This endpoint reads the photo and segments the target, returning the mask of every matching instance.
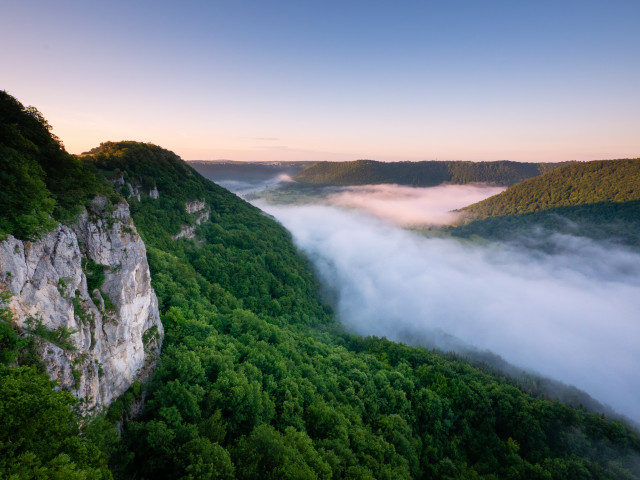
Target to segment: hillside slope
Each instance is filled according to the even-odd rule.
[[[481,372],[464,362],[375,338],[362,339],[345,333],[322,304],[307,262],[293,249],[288,232],[258,210],[196,174],[171,153],[151,145],[123,142],[103,145],[99,152],[85,159],[111,175],[118,169],[130,183],[145,177],[157,187],[159,199],[132,200],[132,214],[147,245],[154,286],[159,297],[166,337],[160,365],[151,381],[145,416],[126,424],[121,446],[134,457],[112,456],[112,467],[124,477],[174,478],[211,472],[223,478],[450,478],[458,476],[533,478],[567,478],[582,472],[596,478],[633,478],[639,467],[634,452],[640,452],[640,439],[620,424],[555,403],[535,399],[497,377]],[[198,200],[211,215],[198,226],[185,205]],[[172,239],[185,222],[195,226],[193,238]],[[592,449],[609,444],[598,458]],[[111,417],[121,416],[115,405]]]
[[[454,234],[466,236],[473,234],[491,237],[504,237],[520,234],[536,226],[542,226],[548,231],[580,234],[599,239],[617,239],[627,244],[640,245],[640,159],[621,159],[570,164],[537,177],[522,182],[509,188],[503,192],[461,210],[465,215],[464,225],[452,229]]]
[[[295,180],[302,183],[339,186],[378,184],[388,183],[421,187],[435,186],[444,183],[460,184],[477,183],[488,183],[503,186],[509,186],[563,165],[562,163],[527,163],[507,161],[483,162],[457,161],[386,162],[367,160],[359,160],[350,162],[320,162],[306,168],[294,176]]]

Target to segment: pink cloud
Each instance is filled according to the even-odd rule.
[[[351,187],[344,191],[330,195],[328,199],[329,203],[342,207],[362,209],[378,217],[389,220],[400,226],[441,225],[453,224],[460,216],[454,210],[474,203],[503,191],[504,187],[494,187],[483,185],[444,185],[426,188],[418,188],[389,184]]]

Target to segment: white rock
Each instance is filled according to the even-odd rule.
[[[172,239],[176,240],[180,238],[187,238],[192,239],[196,237],[195,232],[196,227],[191,225],[181,225],[181,231],[177,234],[173,236],[172,235]]]
[[[135,380],[149,374],[159,353],[163,334],[156,296],[151,286],[145,247],[131,220],[128,205],[120,202],[111,213],[106,211],[107,200],[98,196],[93,203],[91,212],[82,214],[71,228],[62,225],[36,242],[21,242],[10,235],[0,245],[0,291],[11,291],[9,306],[19,327],[26,328],[28,318],[36,318],[49,330],[66,328],[75,332],[69,337],[75,346],[74,350],[66,349],[41,339],[39,348],[50,377],[82,399],[85,410],[105,406],[124,392]],[[105,279],[100,290],[94,290],[92,299],[87,287],[87,280],[81,265],[84,257],[104,266]],[[113,306],[113,311],[104,311],[104,301],[107,297]],[[148,342],[144,344],[145,331]]]
[[[186,212],[192,215],[196,224],[199,225],[210,218],[210,210],[206,208],[206,204],[204,200],[197,200],[189,202],[185,202],[185,206]],[[181,232],[171,237],[175,240],[182,238],[187,238],[192,239],[196,237],[195,231],[197,226],[191,225],[181,225]]]
[[[140,191],[137,185],[135,186],[134,186],[130,183],[126,183],[127,186],[129,190],[129,194],[127,198],[128,199],[134,197],[139,201],[141,200],[141,196]]]
[[[186,201],[185,206],[187,213],[192,214],[200,211],[204,209],[205,207],[205,201],[203,200],[194,200],[196,201],[187,202]]]

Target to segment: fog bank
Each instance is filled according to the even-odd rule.
[[[267,179],[253,179],[244,177],[240,177],[237,179],[217,179],[206,177],[219,185],[242,197],[267,190],[275,189],[276,188],[283,183],[292,182],[291,177],[285,172],[274,177],[270,177]]]
[[[347,327],[362,335],[372,334],[399,341],[414,332],[417,338],[434,331],[434,338],[448,333],[480,349],[489,349],[510,362],[576,386],[640,423],[640,348],[640,254],[623,249],[606,247],[580,237],[556,236],[550,240],[556,244],[553,255],[534,250],[500,244],[485,246],[464,244],[455,240],[427,238],[402,229],[358,210],[346,210],[327,205],[281,206],[260,203],[260,207],[278,219],[292,234],[295,242],[312,260],[323,282],[334,291],[338,317]],[[373,199],[384,191],[375,189]],[[363,194],[361,203],[366,207],[366,198]]]
[[[444,185],[427,188],[416,188],[389,184],[348,187],[337,193],[332,194],[327,197],[328,202],[338,206],[363,209],[381,218],[388,219],[397,225],[412,227],[426,224],[437,225],[445,225],[454,223],[458,218],[458,214],[452,211],[477,202],[504,191],[505,187],[492,187],[484,185]]]

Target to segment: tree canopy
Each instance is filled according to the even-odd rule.
[[[499,194],[462,209],[465,219],[461,225],[449,230],[455,235],[463,236],[478,235],[491,238],[508,238],[529,233],[541,227],[546,231],[582,235],[601,240],[615,240],[634,246],[640,245],[640,159],[622,159],[577,163],[567,165],[535,178],[529,179],[511,187]]]
[[[4,91],[0,91],[0,182],[0,234],[12,234],[21,239],[34,239],[53,229],[58,221],[71,221],[82,206],[98,194],[110,195],[112,191],[91,166],[68,154],[59,139],[51,133],[51,127],[38,110],[33,107],[25,107],[16,99]]]
[[[340,186],[390,183],[418,187],[436,186],[445,183],[455,184],[486,183],[507,186],[541,174],[563,165],[562,163],[530,163],[507,161],[483,162],[457,161],[383,162],[368,160],[359,160],[347,162],[317,162],[293,176],[295,180],[302,183]]]

